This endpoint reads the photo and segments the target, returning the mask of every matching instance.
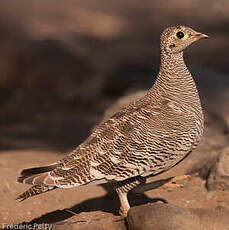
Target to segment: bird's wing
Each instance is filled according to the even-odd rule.
[[[171,161],[176,162],[172,159],[164,161],[168,157],[169,151],[167,144],[168,140],[171,144],[170,149],[175,148],[175,144],[177,139],[176,132],[168,132],[168,130],[178,130],[180,126],[180,121],[183,115],[180,111],[176,111],[169,101],[163,101],[160,103],[150,103],[145,100],[139,100],[138,103],[132,104],[113,115],[110,119],[99,125],[89,137],[71,153],[59,161],[52,167],[43,167],[39,170],[35,170],[35,175],[31,175],[31,169],[23,175],[23,182],[35,185],[43,184],[44,186],[61,187],[66,188],[88,184],[99,184],[114,181],[120,181],[140,175],[157,174],[172,166]],[[175,119],[179,122],[174,122],[174,116],[179,116]],[[173,149],[174,155],[177,151]],[[39,172],[44,171],[44,173]]]
[[[84,184],[95,183],[103,183],[115,180],[116,181],[123,180],[138,175],[143,174],[148,166],[147,157],[143,154],[147,152],[148,130],[149,123],[160,113],[160,109],[158,106],[150,109],[145,106],[131,106],[127,109],[124,109],[114,115],[104,123],[98,126],[88,138],[70,154],[63,158],[55,169],[48,173],[48,178],[46,178],[46,184],[50,184],[59,187],[71,187]]]
[[[79,146],[71,153],[67,155],[61,160],[54,164],[42,167],[26,169],[22,171],[20,177],[18,178],[18,182],[34,185],[23,193],[19,195],[17,199],[23,200],[35,195],[49,191],[59,187],[67,188],[75,186],[79,186],[85,184],[99,184],[114,181],[124,180],[139,174],[144,173],[146,159],[144,159],[144,152],[146,152],[147,140],[147,131],[141,131],[149,125],[146,123],[158,114],[158,108],[149,110],[143,106],[130,106],[130,107],[122,110],[114,115],[104,123],[100,124],[90,136]]]

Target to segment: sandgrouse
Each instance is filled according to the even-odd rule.
[[[99,184],[111,182],[119,197],[121,205],[120,211],[125,217],[129,208],[130,208],[127,197],[128,192],[145,181],[145,177],[157,175],[173,167],[183,159],[197,146],[203,133],[204,126],[204,122],[202,110],[198,92],[194,81],[184,62],[183,55],[184,49],[194,42],[202,38],[207,38],[208,36],[185,26],[177,26],[165,29],[162,34],[160,40],[161,59],[160,70],[154,84],[143,97],[127,106],[116,113],[109,119],[98,125],[91,135],[71,153],[55,163],[47,166],[34,168],[24,169],[18,179],[19,182],[33,185],[16,199],[23,200],[32,196],[58,188],[68,188],[91,184]]]

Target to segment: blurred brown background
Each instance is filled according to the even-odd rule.
[[[48,0],[31,1],[27,0],[1,0],[0,5],[0,144],[0,150],[17,149],[52,149],[60,152],[69,150],[78,145],[89,133],[90,128],[101,119],[104,110],[120,96],[129,92],[150,87],[157,73],[159,66],[159,34],[165,27],[179,24],[190,26],[199,31],[207,34],[212,38],[194,45],[185,52],[185,59],[199,86],[205,107],[228,120],[229,78],[229,0],[175,0],[171,1],[127,0],[70,0],[66,1]]]
[[[184,161],[176,167],[161,175],[152,178],[147,182],[186,174],[191,175],[188,180],[167,187],[150,190],[140,195],[131,194],[130,200],[131,206],[155,202],[158,198],[185,208],[200,208],[203,215],[210,216],[205,210],[228,210],[229,204],[229,174],[228,170],[229,154],[229,35],[229,0],[175,0],[171,1],[143,0],[71,0],[64,1],[53,0],[0,0],[0,170],[1,187],[0,192],[0,223],[35,223],[52,223],[73,218],[72,223],[82,220],[101,220],[92,224],[88,222],[73,226],[63,225],[65,229],[126,229],[124,221],[116,221],[119,207],[118,198],[99,186],[74,188],[65,190],[59,189],[23,202],[17,202],[13,199],[29,187],[17,183],[17,177],[22,169],[49,164],[61,158],[63,153],[70,151],[86,138],[95,124],[101,121],[105,109],[107,114],[128,99],[119,98],[151,87],[159,69],[159,35],[167,26],[186,25],[196,30],[209,35],[211,39],[199,41],[185,51],[185,60],[198,85],[206,117],[204,137],[196,150]],[[212,229],[212,222],[217,225],[223,221],[218,221],[215,217],[206,223]],[[218,162],[222,162],[221,174],[217,172]],[[219,215],[228,221],[229,213]],[[148,213],[140,207],[140,213]],[[160,222],[164,218],[158,218],[157,227]],[[57,225],[52,229],[63,229]],[[185,220],[184,212],[181,220]]]

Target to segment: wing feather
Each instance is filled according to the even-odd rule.
[[[59,187],[71,187],[85,184],[96,183],[103,183],[115,180],[117,181],[122,180],[142,174],[147,169],[139,167],[139,163],[142,157],[141,153],[146,150],[145,138],[147,137],[147,133],[139,134],[139,126],[143,125],[147,119],[152,119],[153,116],[157,115],[160,111],[157,106],[155,111],[147,109],[147,105],[139,107],[139,106],[131,106],[122,110],[115,114],[109,119],[98,126],[90,136],[70,154],[58,162],[59,166],[49,173],[51,177],[55,182],[55,185]],[[139,157],[133,159],[133,149],[139,152]],[[142,136],[143,143],[139,142],[136,142],[136,136],[140,135]]]

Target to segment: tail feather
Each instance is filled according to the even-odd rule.
[[[48,177],[48,172],[54,170],[59,164],[55,163],[57,164],[47,165],[49,166],[40,167],[25,169],[23,170],[17,180],[17,181],[21,183],[32,184],[33,186],[17,197],[16,200],[18,200],[22,201],[32,196],[34,196],[57,188],[56,186],[52,184],[48,185],[45,182],[47,175]]]
[[[24,200],[30,197],[43,193],[53,190],[57,188],[56,186],[52,186],[38,185],[34,185],[23,193],[19,195],[16,199],[17,200],[23,201]]]
[[[59,165],[57,164],[53,164],[51,165],[46,166],[42,167],[39,167],[24,169],[21,173],[17,180],[18,182],[23,183],[29,183],[26,181],[28,181],[27,179],[31,177],[35,178],[34,177],[34,176],[40,174],[45,173],[51,171],[57,167]]]

